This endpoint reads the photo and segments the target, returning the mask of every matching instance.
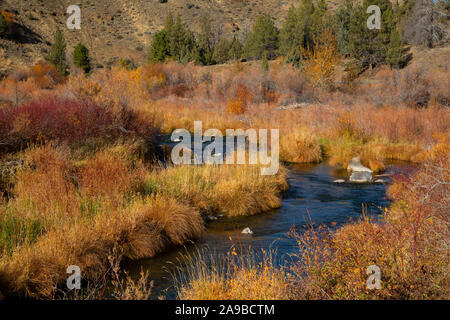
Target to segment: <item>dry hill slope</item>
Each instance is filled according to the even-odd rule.
[[[17,24],[21,26],[20,36],[15,39],[0,40],[0,48],[5,48],[7,57],[12,61],[12,67],[23,66],[28,66],[44,56],[48,51],[54,32],[58,26],[62,29],[68,44],[68,53],[79,42],[84,43],[90,50],[96,64],[108,64],[120,57],[131,58],[139,62],[144,58],[144,54],[154,32],[161,29],[168,12],[181,15],[183,21],[194,31],[198,31],[200,17],[207,14],[212,20],[216,33],[230,37],[234,34],[241,36],[247,32],[255,18],[262,13],[268,13],[275,18],[277,25],[281,24],[291,4],[299,4],[297,0],[170,0],[166,3],[161,3],[157,0],[103,0],[99,1],[91,0],[80,0],[76,2],[69,0],[0,0],[0,9],[7,10],[14,13]],[[82,30],[67,30],[66,23],[68,16],[65,12],[67,7],[72,4],[80,5],[82,12]],[[336,4],[330,1],[330,6]]]

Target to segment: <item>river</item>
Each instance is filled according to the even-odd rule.
[[[347,170],[338,170],[325,164],[313,165],[305,164],[288,165],[289,171],[288,180],[291,188],[283,196],[282,206],[278,209],[255,216],[229,219],[220,219],[209,224],[207,233],[194,244],[188,245],[150,259],[135,261],[126,266],[127,271],[132,275],[137,275],[141,269],[150,270],[150,277],[154,282],[152,293],[152,299],[161,296],[167,299],[175,299],[176,295],[171,274],[180,268],[182,256],[198,251],[198,248],[208,247],[209,251],[216,255],[226,254],[233,245],[258,251],[262,248],[266,249],[273,249],[277,251],[276,264],[285,265],[292,262],[292,254],[298,251],[296,242],[287,234],[294,228],[300,233],[312,223],[316,226],[323,225],[332,229],[337,228],[349,222],[357,220],[362,214],[362,205],[366,207],[368,215],[378,219],[383,208],[389,205],[389,200],[386,196],[386,189],[390,181],[389,177],[382,177],[387,183],[367,184],[343,183],[335,183],[334,180],[347,178]],[[390,175],[402,172],[411,167],[406,164],[392,164],[388,168],[386,173]],[[255,233],[251,235],[240,234],[247,226]]]

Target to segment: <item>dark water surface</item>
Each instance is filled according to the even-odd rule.
[[[362,214],[362,206],[365,206],[369,215],[378,217],[384,207],[388,206],[389,201],[386,197],[386,189],[390,180],[387,176],[381,178],[388,183],[382,184],[372,184],[334,183],[335,179],[347,179],[347,172],[343,170],[337,170],[325,164],[318,165],[290,165],[289,176],[290,189],[284,196],[281,208],[255,216],[242,218],[217,220],[211,223],[205,236],[195,243],[159,256],[155,258],[137,261],[133,262],[126,268],[131,275],[137,275],[141,269],[150,270],[150,277],[154,282],[152,293],[153,298],[163,296],[169,299],[176,298],[171,274],[181,265],[180,261],[185,254],[195,252],[200,248],[207,247],[216,255],[226,254],[233,245],[245,248],[251,247],[258,252],[262,248],[267,249],[271,248],[277,251],[276,263],[282,265],[289,264],[292,260],[290,255],[298,251],[296,243],[288,234],[294,226],[297,232],[301,232],[312,223],[316,226],[321,225],[336,229],[346,223],[357,220]],[[408,169],[408,165],[397,164],[389,166],[386,174],[394,174]],[[240,232],[248,226],[255,234],[246,236]]]

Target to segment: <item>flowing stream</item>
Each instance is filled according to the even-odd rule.
[[[342,183],[334,183],[334,179],[348,179],[346,170],[338,170],[325,164],[319,165],[290,165],[288,180],[291,188],[284,195],[281,208],[255,216],[229,219],[220,219],[209,224],[207,233],[194,244],[176,249],[152,259],[148,259],[132,262],[126,268],[131,275],[137,275],[141,269],[150,270],[150,277],[154,282],[152,293],[152,299],[161,296],[171,299],[176,297],[171,274],[182,264],[180,259],[187,254],[192,253],[205,246],[216,255],[226,254],[233,245],[246,248],[250,247],[257,252],[262,248],[266,249],[275,249],[277,253],[276,264],[285,265],[292,261],[291,255],[298,251],[296,242],[287,234],[294,228],[300,233],[312,223],[316,226],[323,225],[333,229],[355,220],[361,217],[363,204],[366,208],[367,213],[377,219],[384,207],[388,206],[390,200],[386,198],[386,188],[391,179],[383,177],[386,183],[368,184]],[[406,164],[392,164],[388,168],[386,173],[390,175],[406,171],[411,167]],[[255,233],[251,235],[240,234],[247,226]]]

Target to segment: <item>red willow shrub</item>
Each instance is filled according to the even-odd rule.
[[[29,144],[38,143],[44,143],[50,141],[62,142],[70,144],[83,141],[89,138],[103,138],[109,140],[113,140],[121,136],[135,136],[143,138],[149,145],[150,149],[155,149],[156,143],[155,139],[158,131],[154,124],[154,119],[127,108],[115,110],[87,101],[81,101],[48,97],[48,98],[35,101],[18,106],[10,106],[0,109],[0,152],[8,152],[20,150]]]

